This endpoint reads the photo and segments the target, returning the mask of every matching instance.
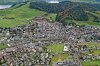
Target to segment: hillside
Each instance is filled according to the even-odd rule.
[[[8,4],[17,3],[29,1],[53,1],[51,0],[0,0],[0,4]],[[56,0],[61,2],[64,1],[78,2],[82,2],[91,3],[99,3],[100,1],[100,0]]]
[[[17,4],[13,7],[8,9],[2,10],[0,10],[0,27],[12,27],[23,24],[27,24],[29,21],[29,20],[34,18],[34,17],[46,14],[48,13],[34,9],[29,8],[29,3],[26,4],[26,3],[23,4]],[[55,17],[55,14],[49,14],[54,17]],[[50,17],[48,16],[47,16],[48,18]]]
[[[63,22],[67,19],[69,19],[77,21],[85,21],[87,23],[86,21],[89,21],[92,22],[92,25],[96,23],[96,24],[100,23],[100,16],[99,18],[96,14],[96,11],[100,11],[100,4],[96,4],[86,3],[73,2],[66,1],[62,2],[61,2],[57,4],[56,2],[55,4],[53,3],[54,4],[43,2],[31,2],[30,4],[30,8],[36,9],[50,13],[58,13],[56,20],[62,22]],[[92,17],[92,20],[90,21],[90,17]],[[93,13],[95,14],[92,14]]]
[[[58,0],[61,1],[66,1],[77,2],[83,2],[92,3],[96,2],[94,3],[99,2],[100,2],[100,0]]]
[[[95,0],[70,0],[68,1],[79,2],[95,2]]]

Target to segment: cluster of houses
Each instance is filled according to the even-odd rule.
[[[0,50],[0,62],[1,66],[34,66],[48,66],[50,65],[50,61],[52,58],[52,54],[43,46],[47,46],[53,43],[58,42],[63,43],[64,45],[64,52],[67,51],[73,51],[75,52],[74,57],[77,58],[76,63],[79,62],[79,60],[77,54],[81,53],[81,51],[89,51],[86,46],[79,48],[78,48],[74,46],[78,43],[91,42],[100,42],[100,28],[98,27],[88,27],[72,26],[63,26],[61,23],[57,22],[53,23],[49,23],[44,17],[40,16],[38,18],[37,16],[34,20],[30,21],[32,23],[25,25],[19,26],[12,28],[0,28],[0,44],[7,44],[9,47],[5,49]],[[71,61],[69,61],[69,65],[71,66],[75,66],[75,63]],[[63,64],[57,66],[64,66],[64,64],[68,62],[63,62],[65,63]],[[99,49],[100,51],[100,47],[96,47],[97,51]],[[99,54],[98,56],[95,56],[100,58]],[[55,63],[59,64],[57,63],[59,62],[55,62],[54,65],[55,66]],[[82,65],[78,65],[76,64],[76,66],[80,66]],[[83,58],[88,58],[84,56]],[[80,51],[79,53],[77,52]]]
[[[3,49],[1,53],[0,51],[0,62],[1,66],[34,66],[32,65],[37,66],[37,65],[40,66],[45,66],[43,65],[48,66],[50,61],[50,60],[52,57],[53,56],[46,51],[43,51],[45,50],[41,47],[30,48],[22,45],[20,45],[13,47],[4,49],[4,51]]]

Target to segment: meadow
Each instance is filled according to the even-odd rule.
[[[53,44],[52,44],[48,46],[47,45],[47,49],[51,51],[51,53],[58,54],[63,52],[64,45],[60,43],[55,43]]]
[[[100,66],[100,60],[96,61],[94,61],[82,62],[82,66]]]
[[[23,4],[23,5],[18,4],[8,9],[0,10],[0,27],[14,27],[18,25],[21,25],[29,23],[28,21],[36,17],[36,16],[40,16],[48,13],[34,9],[29,8],[29,5],[31,4],[27,3],[27,4]],[[50,18],[51,16],[54,21],[55,19],[56,14],[48,14],[50,15],[46,16],[49,20]]]

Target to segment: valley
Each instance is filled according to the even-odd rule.
[[[45,0],[33,0],[27,1],[29,0],[10,0],[7,2],[12,3],[13,3],[12,7],[0,10],[0,66],[100,66],[100,62],[99,64],[100,58],[100,4],[98,3],[92,3],[97,1],[99,0],[88,0],[88,3],[87,0],[77,0],[63,1],[60,0],[58,4],[58,2],[45,2]]]

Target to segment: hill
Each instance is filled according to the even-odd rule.
[[[33,9],[29,8],[29,3],[23,3],[21,4],[17,4],[11,8],[3,10],[0,10],[0,27],[14,27],[18,25],[27,24],[29,21],[30,20],[37,16],[43,15],[48,13],[47,12],[39,11],[41,10]],[[47,16],[49,19],[49,16],[51,16],[55,17],[55,14],[49,14],[51,15]]]
[[[51,0],[0,0],[0,4],[6,4],[17,3],[29,1],[53,1]],[[100,2],[100,0],[56,0],[58,1],[62,2],[60,1],[65,1],[78,2],[84,2],[90,3],[94,3],[98,2],[96,3]]]
[[[66,1],[77,2],[81,2],[92,3],[100,2],[100,0],[58,0],[61,1]]]
[[[97,13],[95,12],[100,11],[100,4],[96,4],[86,3],[73,2],[65,1],[63,2],[61,2],[57,4],[58,3],[53,3],[39,2],[31,2],[30,4],[30,8],[36,9],[50,13],[58,13],[56,20],[62,22],[63,22],[67,19],[78,21],[88,21],[92,20],[90,21],[93,22],[93,24],[97,23],[95,24],[100,23],[100,17],[95,14]],[[93,19],[91,20],[90,18],[91,18]]]

